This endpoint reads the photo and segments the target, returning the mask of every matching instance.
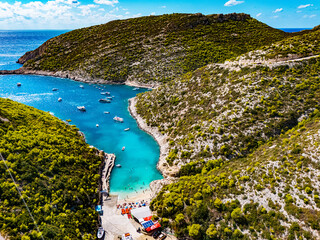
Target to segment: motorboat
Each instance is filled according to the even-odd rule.
[[[99,239],[103,239],[105,232],[105,230],[101,227],[99,227],[97,233],[97,238]]]
[[[134,91],[139,90],[139,88],[135,87],[137,88],[133,88]]]
[[[18,81],[17,86],[20,87],[21,85],[20,81],[19,83]]]
[[[78,86],[83,89],[85,87],[82,85]]]
[[[124,129],[124,131],[129,131],[130,129],[131,128],[128,128]]]
[[[110,92],[101,92],[101,95],[110,95]]]
[[[110,112],[106,111],[104,111],[104,114],[110,114]]]
[[[84,106],[78,106],[77,109],[83,112],[87,111],[86,110]]]
[[[120,168],[122,166],[119,164],[117,164],[116,167]]]
[[[58,97],[58,102],[61,102],[62,100],[61,96],[59,99]]]
[[[123,152],[125,150],[125,146],[123,146],[122,149]]]
[[[111,100],[107,99],[99,99],[99,102],[104,103],[111,103]]]
[[[99,127],[99,124],[96,124],[96,127]]]
[[[58,88],[53,88],[52,91],[58,91]]]
[[[112,119],[115,121],[123,123],[122,122],[124,121],[123,118],[116,116]]]

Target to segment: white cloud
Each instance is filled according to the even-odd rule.
[[[258,17],[259,17],[263,14],[261,13],[259,13],[255,16]]]
[[[83,5],[77,0],[45,0],[48,2],[33,1],[23,4],[20,0],[13,3],[3,2],[0,1],[0,25],[4,29],[71,29],[105,23],[111,20],[127,18],[129,17],[128,15],[114,14],[105,12],[107,6],[94,4]],[[113,12],[117,12],[119,8],[114,8]],[[118,0],[113,0],[113,3],[118,2]]]
[[[234,6],[239,4],[244,3],[244,1],[234,0],[230,0],[228,1],[223,5],[226,6]]]
[[[120,2],[117,0],[94,0],[95,3],[100,4],[108,5],[113,6],[118,3]]]
[[[273,13],[276,13],[284,11],[283,10],[283,8],[279,8],[273,11]]]
[[[301,9],[306,8],[314,5],[312,4],[305,4],[307,5],[302,5],[298,6],[298,9]]]

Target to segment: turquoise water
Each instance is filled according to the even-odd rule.
[[[0,76],[0,97],[5,97],[51,113],[63,120],[70,119],[72,124],[76,125],[85,135],[87,143],[107,152],[116,154],[116,164],[121,164],[121,168],[115,167],[112,172],[110,184],[111,193],[117,193],[122,197],[129,193],[148,188],[149,183],[154,180],[163,178],[156,168],[156,166],[159,156],[159,146],[151,136],[139,129],[136,122],[130,115],[128,111],[128,99],[133,97],[140,92],[146,91],[146,89],[141,89],[134,91],[132,87],[121,85],[102,85],[81,83],[67,79],[42,76],[18,75],[9,75],[5,76]],[[99,93],[109,91],[114,98],[111,103],[100,103],[99,99],[106,96]],[[113,116],[118,116],[124,118],[124,123],[119,123],[114,121]],[[87,112],[80,112],[76,106],[85,106]],[[10,60],[8,66],[13,68],[14,64]],[[6,64],[2,64],[2,69],[6,69]],[[21,83],[22,87],[17,87],[17,82]],[[5,61],[0,56],[0,63]],[[58,91],[52,91],[53,88],[58,88]],[[124,131],[125,128],[130,128],[130,131]],[[57,101],[61,96],[62,102]],[[105,110],[111,114],[104,114]],[[125,146],[125,150],[121,151],[123,146]],[[78,86],[84,85],[83,89]],[[95,126],[99,123],[99,127]]]

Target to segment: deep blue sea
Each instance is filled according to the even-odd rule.
[[[291,33],[295,32],[299,32],[305,30],[310,30],[313,28],[278,28],[281,30],[285,32]]]
[[[154,180],[163,178],[156,168],[156,166],[159,156],[159,146],[151,136],[139,129],[136,122],[130,115],[128,111],[128,99],[133,97],[138,93],[145,91],[147,89],[140,89],[134,92],[133,87],[121,85],[102,85],[81,83],[67,79],[42,76],[18,75],[9,75],[5,76],[0,76],[0,97],[5,97],[51,113],[63,120],[71,119],[71,124],[76,125],[85,135],[87,143],[107,152],[116,154],[116,164],[121,164],[121,168],[115,167],[112,172],[110,184],[111,189],[111,193],[116,193],[123,197],[129,193],[148,188],[149,183]],[[27,51],[33,50],[47,40],[67,31],[0,31],[0,69],[16,69],[22,66],[14,62]],[[100,103],[99,99],[105,97],[99,93],[109,91],[114,98],[111,103]],[[118,123],[113,120],[114,115],[124,118],[124,123]],[[76,106],[85,106],[87,112],[80,112]],[[23,86],[17,87],[19,81]],[[59,91],[51,91],[56,87]],[[58,98],[62,98],[62,102],[58,102]],[[123,130],[130,127],[129,131]],[[79,88],[81,84],[85,88]],[[122,146],[126,148],[122,152]],[[111,113],[105,115],[106,111]],[[100,127],[95,127],[97,123]]]

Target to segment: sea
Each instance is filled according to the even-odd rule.
[[[128,99],[148,90],[142,88],[136,89],[132,87],[123,85],[103,85],[82,83],[68,79],[45,76],[27,75],[0,75],[0,97],[8,98],[50,113],[62,120],[71,120],[70,124],[76,125],[84,134],[88,144],[108,153],[114,153],[116,157],[115,165],[120,163],[121,167],[114,167],[111,175],[110,186],[110,194],[118,194],[120,198],[124,198],[128,195],[148,189],[151,181],[161,179],[162,176],[156,167],[159,158],[160,150],[156,141],[149,135],[139,128],[136,121],[130,115],[128,109]],[[0,31],[0,70],[6,70],[19,69],[22,65],[15,62],[26,52],[35,49],[47,40],[68,31]],[[107,97],[100,92],[110,92],[111,103],[100,103],[99,99]],[[115,116],[123,118],[124,122],[120,123],[113,120]],[[86,112],[79,111],[76,106],[85,106]],[[17,87],[17,82],[21,83],[21,87]],[[58,102],[58,98],[62,98],[62,102]],[[123,131],[129,127],[130,131]],[[58,91],[52,91],[55,87]]]

